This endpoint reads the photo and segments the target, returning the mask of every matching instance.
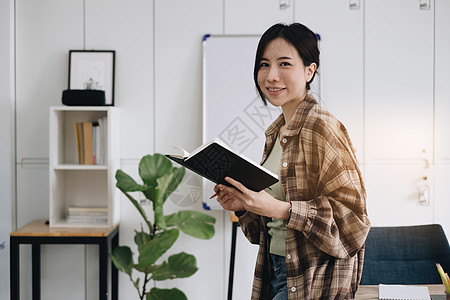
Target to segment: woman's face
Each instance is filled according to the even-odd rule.
[[[303,100],[307,93],[306,84],[311,79],[315,69],[315,63],[305,67],[302,60],[297,51],[290,43],[281,38],[277,38],[268,44],[264,52],[259,68],[257,80],[260,87],[267,100],[274,106],[291,107],[297,107],[299,103]]]

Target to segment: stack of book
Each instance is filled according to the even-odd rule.
[[[78,160],[79,164],[88,165],[105,165],[107,160],[106,154],[107,140],[107,121],[106,117],[101,118],[94,122],[78,122],[74,123],[77,146]]]
[[[97,224],[107,224],[108,210],[106,207],[72,207],[74,206],[68,208],[67,215],[67,222],[74,224],[90,224],[88,223]]]

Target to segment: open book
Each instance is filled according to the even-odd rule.
[[[223,179],[228,176],[238,181],[251,190],[256,191],[260,191],[278,182],[278,176],[258,164],[228,148],[225,143],[218,139],[215,139],[205,144],[190,153],[179,147],[175,147],[181,153],[178,155],[166,155],[167,157],[190,170],[215,183],[230,185]]]

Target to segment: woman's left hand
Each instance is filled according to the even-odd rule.
[[[239,182],[229,177],[224,179],[234,187],[231,187],[223,185],[219,185],[218,199],[219,203],[223,199],[231,199],[239,201],[247,211],[249,211],[259,215],[280,219],[289,219],[289,212],[290,204],[284,201],[281,201],[273,197],[265,191],[256,192],[249,189]]]

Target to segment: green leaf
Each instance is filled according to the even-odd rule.
[[[184,167],[176,168],[178,167],[173,167],[173,172],[174,176],[168,186],[165,196],[167,198],[172,192],[176,190],[176,189],[179,185],[184,177],[186,171]]]
[[[141,232],[135,231],[136,233],[134,238],[135,242],[138,247],[138,251],[140,252],[143,246],[148,243],[151,239],[150,235],[145,232],[141,230]]]
[[[129,192],[144,191],[148,189],[148,187],[143,185],[138,184],[134,179],[127,174],[121,170],[119,170],[121,169],[117,170],[115,175],[116,181],[117,179],[116,185],[121,191],[125,192]]]
[[[149,186],[147,190],[143,191],[144,196],[149,200],[154,203],[157,198],[158,198],[157,191],[156,187],[150,186]]]
[[[176,213],[169,215],[166,216],[166,222],[168,226],[173,226],[177,224],[177,223],[184,222],[191,220],[196,220],[200,222],[212,223],[213,225],[215,222],[215,218],[202,212],[190,210],[183,210]]]
[[[117,246],[110,255],[112,261],[117,269],[127,274],[131,277],[132,267],[133,263],[132,252],[130,248],[126,246]]]
[[[150,269],[150,273],[152,273],[152,279],[156,281],[160,281],[168,279],[171,279],[171,276],[168,264],[165,260],[162,264],[158,265],[154,265],[149,268]]]
[[[184,252],[181,252],[181,253],[173,255],[169,257],[168,262],[170,268],[175,274],[177,279],[178,278],[183,278],[188,277],[194,274],[198,269],[196,265],[196,260],[195,256],[192,255]]]
[[[147,155],[142,158],[139,165],[139,174],[144,183],[148,186],[156,187],[157,183],[157,179],[171,172],[172,168],[172,164],[168,158],[161,154],[155,154],[153,155]]]
[[[132,281],[134,286],[138,291],[139,293],[140,285],[140,279],[139,277],[135,280],[137,281],[130,280]]]
[[[121,170],[117,170],[115,177],[117,181],[116,185],[122,192],[132,203],[136,208],[143,218],[147,225],[150,233],[153,233],[153,227],[151,223],[148,219],[145,212],[142,208],[138,201],[133,198],[128,192],[140,191],[144,192],[149,188],[138,184],[127,174]]]
[[[179,235],[179,231],[176,229],[169,229],[171,230],[164,231],[160,233],[155,235],[153,239],[143,246],[139,254],[138,263],[139,265],[144,267],[153,265],[159,257],[161,257],[175,242]]]
[[[152,270],[152,279],[156,281],[160,281],[168,279],[183,278],[188,277],[194,274],[198,269],[196,265],[196,260],[194,256],[183,252],[178,254],[170,256],[168,262],[165,262],[156,268]]]
[[[149,274],[154,272],[155,268],[155,266],[148,266],[144,265],[134,264],[132,267],[136,270],[145,274]]]
[[[155,216],[155,225],[156,223],[158,229],[165,229],[166,227],[165,218],[163,212],[163,207],[165,200],[168,197],[163,197],[166,193],[168,187],[174,175],[172,172],[171,174],[167,174],[157,179],[157,185],[156,192],[157,190],[155,201],[154,200],[153,205]]]
[[[213,224],[215,223],[215,218],[201,212],[188,210],[185,210],[166,216],[166,225],[170,227],[171,226],[176,226],[184,233],[197,238],[202,239],[209,239],[213,237],[215,232]]]
[[[149,233],[153,233],[153,227],[151,223],[148,219],[145,212],[139,203],[130,195],[126,192],[122,190],[121,190],[125,195],[132,203],[136,208],[146,223],[149,229]]]
[[[149,294],[147,294],[146,300],[187,300],[187,298],[184,293],[176,288],[170,289],[166,289],[152,288]]]
[[[186,234],[196,238],[203,239],[209,239],[213,237],[215,232],[214,227],[213,225],[205,223],[192,221],[194,222],[184,223],[178,224],[178,228]]]

